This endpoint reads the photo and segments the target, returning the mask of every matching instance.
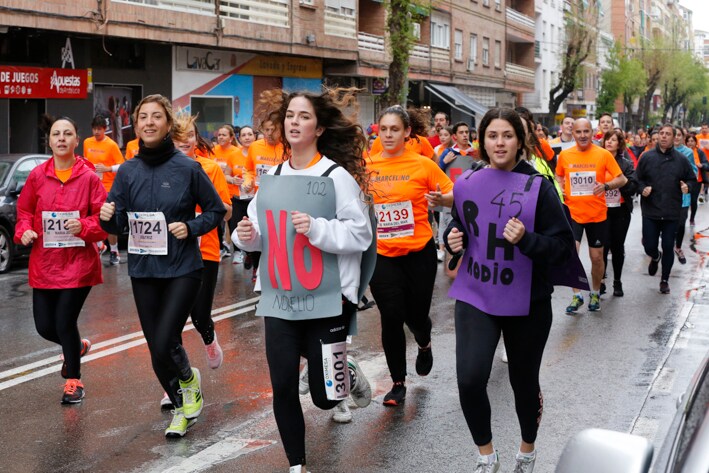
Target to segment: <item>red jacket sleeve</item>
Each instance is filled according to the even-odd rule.
[[[15,227],[15,232],[13,240],[17,244],[21,244],[21,236],[28,230],[34,230],[33,225],[37,199],[36,192],[36,172],[31,172],[22,189],[16,205],[17,217],[17,221]]]
[[[107,194],[100,179],[94,174],[90,174],[90,198],[88,215],[84,218],[79,219],[82,225],[82,230],[77,236],[85,241],[90,243],[102,241],[107,238],[107,234],[101,227],[99,221],[99,216],[101,207],[105,202],[107,198]]]

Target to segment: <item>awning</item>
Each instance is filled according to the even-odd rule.
[[[488,108],[466,94],[462,92],[455,87],[429,83],[425,85],[425,88],[452,107],[464,113],[471,115],[479,115],[480,119],[488,110]]]

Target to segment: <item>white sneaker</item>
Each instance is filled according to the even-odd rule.
[[[300,374],[299,381],[299,395],[305,395],[309,393],[308,369],[308,365],[307,360],[303,369]]]
[[[166,392],[165,391],[163,397],[160,402],[161,409],[172,409],[173,407],[172,401]]]
[[[348,366],[350,373],[350,379],[354,378],[354,382],[350,389],[350,394],[353,400],[358,407],[362,408],[366,407],[370,404],[372,395],[370,384],[356,361],[352,357],[348,357]]]
[[[507,354],[506,349],[503,344],[502,348],[501,359],[502,362],[507,363],[508,363],[508,358]]]
[[[339,403],[333,408],[333,413],[332,420],[337,423],[348,423],[352,421],[352,415],[347,403],[347,400],[344,400]]]
[[[206,354],[209,368],[216,369],[220,367],[223,361],[223,351],[218,342],[216,331],[214,334],[214,339],[212,343],[208,345],[205,345]]]
[[[485,457],[479,456],[474,473],[496,473],[500,470],[499,456],[493,463],[488,463]]]
[[[238,250],[234,252],[232,259],[232,264],[242,264],[243,262],[244,256],[242,252]]]
[[[529,455],[523,455],[519,453],[516,456],[516,464],[513,473],[532,473],[534,468],[536,457],[536,451]]]
[[[295,466],[291,466],[289,469],[289,473],[311,473],[313,472],[309,472],[306,468],[305,465],[297,465]]]
[[[439,262],[443,262],[445,258],[445,251],[440,249],[438,249],[437,252],[437,259]]]

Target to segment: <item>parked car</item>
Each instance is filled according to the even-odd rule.
[[[29,254],[30,248],[22,245],[15,245],[13,241],[16,221],[16,202],[30,172],[38,165],[46,161],[50,156],[42,154],[0,154],[0,273],[4,273],[10,270],[14,261],[19,257],[25,257]]]
[[[679,400],[677,412],[671,424],[662,446],[651,470],[650,469],[653,456],[653,447],[647,439],[636,435],[600,429],[587,429],[575,435],[567,444],[557,465],[556,473],[646,473],[650,471],[654,473],[709,473],[709,352],[699,367],[685,392]]]

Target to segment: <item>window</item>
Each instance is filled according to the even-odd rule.
[[[421,24],[416,22],[415,22],[413,23],[412,24],[412,33],[414,37],[418,40],[422,39],[421,38]]]
[[[490,42],[489,38],[483,37],[482,54],[482,62],[483,66],[489,66],[489,52]]]
[[[483,6],[489,7],[490,5],[490,4],[489,0],[483,0]]]
[[[496,11],[501,11],[501,0],[495,0],[495,7]]]
[[[552,23],[550,26],[549,44],[550,43],[552,51],[554,48],[554,37],[555,27]]]
[[[548,50],[547,35],[546,36],[547,26],[547,21],[543,21],[542,26],[542,42],[544,50]]]
[[[449,19],[441,15],[433,14],[431,17],[431,46],[446,49],[450,49],[450,28]]]
[[[202,134],[210,134],[217,131],[220,126],[225,123],[232,123],[234,97],[230,96],[219,96],[215,97],[199,96],[190,96],[191,113],[198,116],[196,123]]]
[[[478,38],[476,34],[471,34],[470,37],[470,49],[469,58],[472,62],[474,64],[478,63],[477,62],[478,40]]]
[[[463,60],[463,34],[462,30],[455,29],[454,34],[454,58],[457,60]]]
[[[502,55],[501,53],[502,49],[502,45],[501,41],[495,41],[494,60],[494,66],[499,69],[501,66]]]

